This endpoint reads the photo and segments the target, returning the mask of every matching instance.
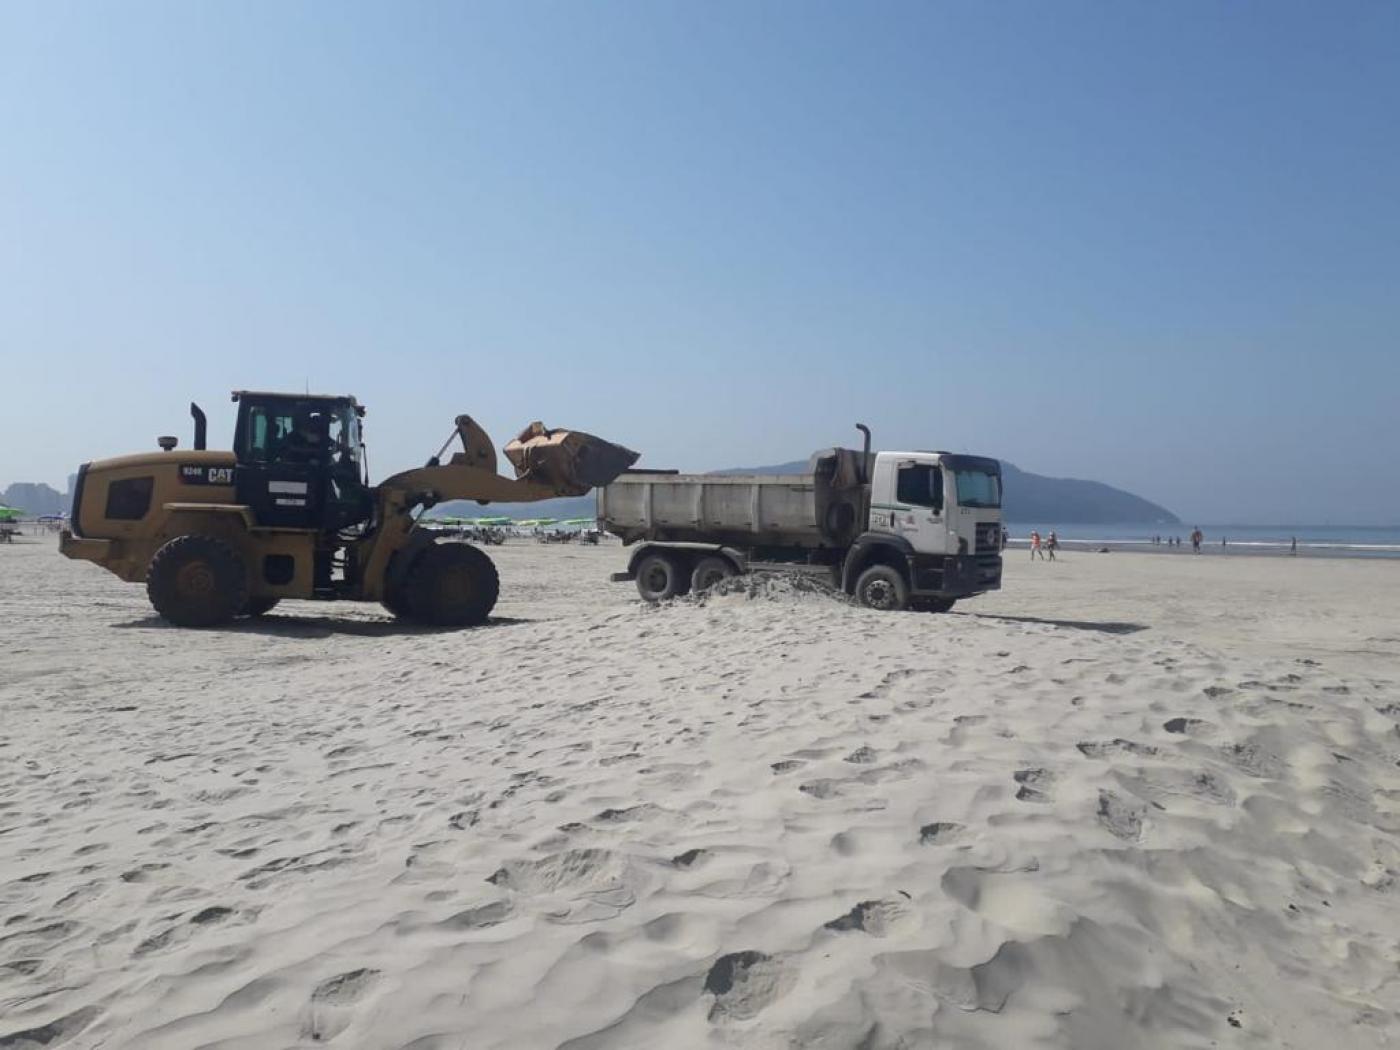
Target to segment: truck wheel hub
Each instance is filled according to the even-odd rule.
[[[890,583],[884,580],[874,580],[866,586],[866,599],[869,606],[879,609],[886,609],[892,606],[894,599],[894,591]]]

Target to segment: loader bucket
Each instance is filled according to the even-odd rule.
[[[548,428],[536,420],[505,446],[504,452],[514,467],[518,478],[555,487],[563,494],[583,495],[593,488],[607,485],[639,459],[639,453],[583,432]]]

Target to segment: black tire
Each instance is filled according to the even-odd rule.
[[[259,617],[266,614],[279,604],[281,599],[276,597],[253,597],[248,599],[239,615],[251,617]]]
[[[401,619],[411,619],[412,617],[402,585],[388,590],[381,600],[383,607],[394,616]]]
[[[147,571],[147,593],[152,604],[160,615],[176,626],[199,628],[215,626],[232,621],[248,603],[248,578],[243,558],[230,546],[221,540],[201,535],[184,535],[171,540],[159,549],[153,557]]]
[[[689,577],[680,561],[671,555],[662,553],[652,553],[644,556],[636,565],[636,586],[641,597],[648,602],[658,602],[682,595],[689,589]]]
[[[730,560],[721,556],[706,556],[697,561],[690,575],[690,590],[698,594],[723,580],[737,575],[737,570]]]
[[[866,607],[882,611],[900,611],[908,606],[908,588],[902,573],[889,565],[873,565],[862,572],[856,583],[855,596],[858,602]]]
[[[956,599],[949,597],[935,597],[912,600],[910,604],[912,608],[918,611],[934,613],[942,613],[950,611],[956,603]]]
[[[461,542],[429,545],[415,558],[400,593],[390,600],[402,602],[408,617],[423,623],[438,626],[467,626],[485,623],[499,596],[499,576],[490,558],[478,549]]]

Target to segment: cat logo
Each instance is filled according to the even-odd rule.
[[[179,469],[180,481],[185,484],[230,486],[234,485],[234,468],[230,466],[207,466],[195,464],[182,464]]]

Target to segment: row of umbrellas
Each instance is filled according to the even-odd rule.
[[[509,526],[528,527],[542,527],[558,525],[569,526],[591,526],[597,523],[595,518],[555,519],[551,518],[515,519],[507,517],[460,517],[444,516],[427,519],[432,522],[461,526],[484,527],[505,527]]]
[[[0,503],[0,521],[12,522],[26,518],[32,518],[39,521],[63,521],[67,515],[31,515],[24,511]]]

